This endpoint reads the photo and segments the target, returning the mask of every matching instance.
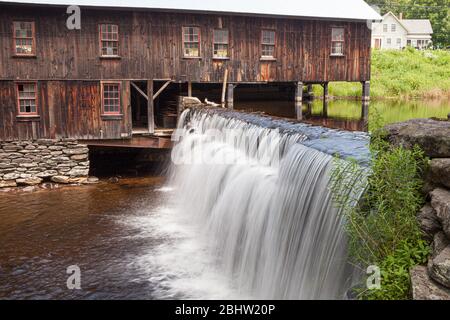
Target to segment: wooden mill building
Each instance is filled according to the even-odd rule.
[[[270,0],[246,1],[241,0],[211,1],[168,0],[90,1],[79,0],[79,12],[69,5],[73,1],[0,1],[0,140],[52,138],[72,138],[86,140],[127,139],[138,133],[153,134],[156,128],[165,127],[155,106],[159,99],[170,100],[173,92],[191,94],[192,86],[212,84],[225,87],[228,106],[233,107],[234,88],[239,85],[276,83],[293,85],[297,92],[297,106],[301,103],[302,86],[321,84],[326,89],[329,82],[336,81],[360,82],[363,86],[364,95],[368,96],[370,73],[371,21],[381,19],[363,0],[317,0],[313,1],[295,0],[276,2]],[[176,117],[177,110],[166,103],[172,115]]]

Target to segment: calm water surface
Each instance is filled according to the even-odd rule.
[[[314,124],[333,128],[337,128],[354,131],[367,131],[371,125],[371,121],[376,113],[382,123],[387,124],[405,121],[416,118],[428,118],[433,117],[446,119],[450,111],[450,100],[410,101],[394,101],[390,100],[382,101],[372,101],[369,105],[364,107],[360,101],[344,100],[333,100],[325,104],[320,100],[316,100],[312,103],[308,103],[304,102],[303,109],[304,121]],[[246,102],[242,101],[235,104],[236,109],[253,112],[263,112],[269,115],[296,119],[296,115],[293,102],[285,101]]]

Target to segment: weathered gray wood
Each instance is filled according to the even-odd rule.
[[[148,100],[148,98],[147,94],[144,93],[135,83],[131,81],[132,82],[130,82],[133,87],[147,100]]]
[[[147,83],[148,106],[148,125],[150,135],[155,133],[155,127],[154,106],[154,100],[153,96],[154,84],[153,80],[149,80]]]
[[[302,109],[303,105],[303,82],[298,82],[296,83],[295,98],[295,108],[296,112],[297,120],[302,120],[303,118],[303,113]]]
[[[228,69],[226,69],[224,74],[224,78],[222,91],[221,102],[222,107],[225,107],[226,91],[228,79]]]
[[[362,84],[362,100],[365,101],[370,101],[370,81],[363,81]]]
[[[230,84],[228,85],[227,94],[227,108],[230,109],[234,109],[234,92],[235,86],[234,84]]]
[[[329,99],[329,83],[327,82],[323,84],[323,98],[325,101]]]

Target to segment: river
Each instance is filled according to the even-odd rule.
[[[184,220],[174,213],[172,202],[174,191],[168,188],[163,177],[122,178],[118,183],[102,182],[98,185],[79,187],[68,187],[48,191],[13,193],[0,193],[0,299],[222,299],[253,298],[236,289],[228,277],[215,268],[216,262],[208,253],[208,244],[200,235],[199,230],[191,226],[188,220]],[[366,124],[360,103],[351,101],[330,101],[324,117],[322,101],[316,101],[309,107],[305,105],[304,112],[306,121],[351,130],[363,130]],[[417,117],[445,117],[450,111],[450,103],[400,103],[372,102],[371,107],[380,110],[385,122],[394,122]],[[295,117],[291,103],[271,103],[243,103],[236,105],[240,110],[259,111],[282,117]],[[81,271],[81,290],[69,290],[67,286],[67,267],[77,265]]]

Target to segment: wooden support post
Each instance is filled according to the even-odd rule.
[[[226,69],[224,75],[223,86],[222,90],[221,103],[223,109],[225,107],[226,91],[228,79],[228,69]]]
[[[190,80],[188,83],[188,97],[192,97],[192,83]]]
[[[329,97],[329,86],[328,82],[324,83],[323,86],[324,92],[323,97],[324,101],[328,101]]]
[[[310,116],[314,115],[313,114],[313,101],[309,100],[311,101],[307,101],[307,114]]]
[[[169,80],[154,94],[153,99],[154,100],[156,100],[159,95],[172,83],[172,80]]]
[[[363,81],[362,84],[362,101],[370,101],[370,81]]]
[[[328,117],[328,111],[329,101],[326,99],[324,99],[323,102],[323,117],[326,118]]]
[[[148,118],[148,129],[150,134],[154,134],[155,132],[155,122],[154,105],[153,92],[154,88],[154,84],[153,80],[148,80],[147,83],[147,90],[148,102],[147,106]]]
[[[369,101],[363,101],[362,104],[362,112],[361,116],[362,120],[367,121],[368,121],[369,117]]]
[[[296,112],[297,120],[302,120],[303,118],[302,104],[303,102],[303,82],[298,82],[296,83],[295,98],[295,108]]]
[[[307,88],[308,92],[308,97],[311,101],[312,100],[314,99],[314,95],[313,86],[312,84],[308,84]]]
[[[228,84],[227,91],[227,108],[230,109],[234,109],[234,90],[236,86],[233,84]]]

